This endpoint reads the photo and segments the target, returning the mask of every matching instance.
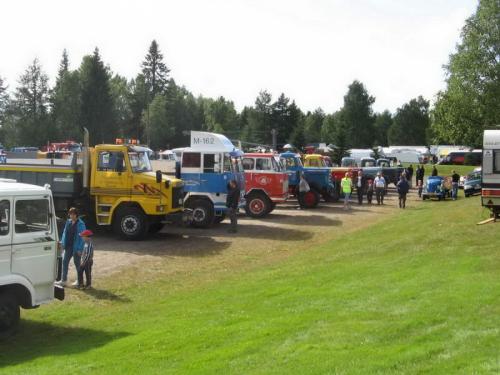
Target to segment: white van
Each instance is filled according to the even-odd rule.
[[[18,183],[14,180],[0,179],[0,332],[7,331],[17,324],[20,316],[20,307],[27,309],[34,308],[55,298],[64,300],[64,289],[53,285],[57,275],[58,235],[56,218],[51,190],[48,185],[44,187],[33,185]]]

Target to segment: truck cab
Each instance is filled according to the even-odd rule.
[[[14,180],[0,179],[0,332],[7,331],[17,324],[20,316],[20,307],[30,309],[51,301],[55,298],[64,299],[64,289],[53,284],[57,275],[58,237],[56,218],[51,190],[48,185],[44,187],[19,183]]]
[[[272,211],[277,203],[282,203],[286,201],[288,197],[288,175],[285,171],[280,162],[273,153],[244,153],[242,163],[245,173],[245,179],[246,201],[245,210],[248,216],[256,218],[264,217]]]
[[[242,152],[235,147],[228,138],[220,134],[207,132],[191,131],[191,146],[182,149],[180,164],[180,174],[185,186],[184,205],[192,211],[192,226],[205,228],[224,219],[226,211],[226,201],[229,181],[235,179],[241,190],[240,207],[244,208],[245,182],[244,170],[242,164]]]
[[[158,232],[166,222],[177,222],[182,221],[183,202],[183,183],[179,179],[163,176],[161,172],[157,173],[153,171],[148,155],[149,149],[141,146],[120,144],[116,145],[96,145],[91,152],[90,195],[94,198],[97,225],[112,226],[115,232],[126,239],[139,239],[143,237],[149,232]]]
[[[305,195],[304,200],[306,207],[309,208],[315,207],[318,205],[321,195],[325,201],[336,200],[336,193],[334,183],[332,179],[330,168],[308,168],[304,167],[299,155],[292,152],[285,152],[280,154],[280,158],[289,176],[289,193],[298,196],[298,186],[300,179],[300,173],[303,173],[310,187],[310,191]]]

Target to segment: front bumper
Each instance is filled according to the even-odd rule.
[[[179,211],[167,214],[162,222],[162,223],[169,224],[184,224],[188,223],[192,221],[192,217],[193,211],[190,209],[185,208],[183,211]]]

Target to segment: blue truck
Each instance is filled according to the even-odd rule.
[[[300,179],[300,173],[304,173],[305,178],[310,187],[310,191],[304,196],[304,203],[306,208],[313,208],[317,206],[321,197],[327,202],[339,200],[331,175],[330,168],[326,168],[304,167],[300,157],[298,154],[291,152],[285,152],[280,155],[280,159],[289,176],[289,193],[298,197],[298,187]]]
[[[240,207],[244,208],[245,182],[245,177],[241,158],[243,153],[234,146],[228,138],[220,134],[207,132],[191,131],[191,146],[181,150],[180,163],[180,176],[184,183],[184,206],[192,211],[191,226],[205,228],[215,223],[219,223],[225,218],[226,208],[226,202],[229,180],[235,179],[240,186]]]

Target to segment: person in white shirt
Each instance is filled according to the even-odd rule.
[[[376,177],[374,181],[376,197],[377,201],[377,205],[383,204],[386,184],[385,178],[383,177],[381,172],[378,172]]]

